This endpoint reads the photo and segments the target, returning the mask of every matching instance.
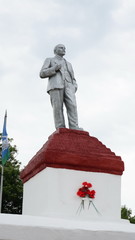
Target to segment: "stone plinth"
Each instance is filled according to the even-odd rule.
[[[90,136],[88,132],[65,129],[59,129],[51,135],[46,143],[32,159],[21,173],[21,177],[24,183],[23,214],[60,218],[87,220],[91,220],[95,219],[102,220],[120,220],[121,200],[121,178],[124,168],[124,164],[120,157],[115,155],[112,151],[95,138]],[[77,211],[82,199],[76,195],[77,190],[81,187],[82,182],[86,181],[93,184],[93,188],[96,192],[96,196],[93,202],[100,214],[99,215],[92,205],[88,211],[88,198],[85,202],[85,208],[78,215]]]
[[[113,174],[118,175],[122,175],[124,168],[124,164],[120,157],[115,155],[112,151],[100,142],[97,138],[89,136],[89,132],[75,130],[71,130],[64,128],[59,129],[50,136],[48,140],[32,159],[26,167],[21,173],[21,177],[24,183],[41,171],[47,167],[60,168],[70,169],[77,170],[95,172],[100,172]]]

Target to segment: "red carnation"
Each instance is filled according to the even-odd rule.
[[[86,195],[87,194],[81,191],[78,191],[77,194],[79,197],[85,197]]]
[[[90,194],[91,192],[88,188],[87,194],[90,198]]]
[[[92,187],[92,184],[87,182],[83,182],[82,185],[88,188]]]
[[[87,187],[90,188],[92,187],[92,184],[91,183],[87,183]]]
[[[82,185],[87,186],[87,182],[83,182]]]
[[[90,191],[89,197],[91,198],[95,198],[95,194],[96,194],[95,190],[91,190],[93,191]]]

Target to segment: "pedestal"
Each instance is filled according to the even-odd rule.
[[[112,151],[100,142],[97,138],[89,136],[89,133],[84,131],[71,130],[67,129],[59,129],[50,136],[48,140],[38,153],[36,154],[21,173],[21,177],[24,183],[23,214],[30,215],[43,216],[55,218],[77,219],[84,220],[92,220],[97,219],[101,221],[104,220],[120,220],[121,200],[121,178],[124,168],[124,164],[120,157],[115,155]],[[77,211],[80,205],[82,200],[76,193],[77,191],[85,181],[92,183],[92,187],[96,192],[95,198],[92,204],[88,210],[89,203],[89,199],[87,198],[84,203],[84,209]]]

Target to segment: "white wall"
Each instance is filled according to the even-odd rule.
[[[85,219],[94,220],[92,219],[106,220],[104,219],[113,220],[120,220],[121,202],[121,177],[117,175],[102,173],[98,173],[82,171],[69,170],[65,169],[51,168],[46,168],[28,181],[24,185],[23,215],[24,214],[28,215],[58,217],[77,219],[81,220]],[[93,202],[101,214],[99,216],[92,205],[89,210],[87,209],[88,201],[85,204],[85,208],[80,214],[76,214],[78,208],[82,200],[76,195],[77,190],[82,186],[81,184],[85,181],[92,183],[93,188],[96,192],[96,196]]]

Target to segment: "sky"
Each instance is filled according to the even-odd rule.
[[[66,47],[66,54],[65,58],[72,64],[78,85],[78,90],[76,94],[78,111],[79,125],[91,135],[97,138],[117,155],[121,157],[125,164],[125,170],[122,177],[122,197],[121,204],[131,208],[135,216],[135,192],[133,183],[135,182],[135,83],[135,0],[82,0],[48,0],[0,0],[0,124],[2,132],[5,111],[7,108],[7,129],[9,138],[13,138],[18,151],[17,158],[22,164],[22,168],[27,165],[31,159],[47,140],[50,135],[55,131],[53,117],[52,109],[49,96],[46,91],[47,85],[47,79],[40,79],[39,74],[41,68],[46,57],[54,57],[53,50],[56,44],[63,43]]]

